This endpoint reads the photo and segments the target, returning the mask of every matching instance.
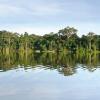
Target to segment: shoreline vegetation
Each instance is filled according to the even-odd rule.
[[[91,32],[88,33],[88,35],[82,35],[80,38],[78,35],[78,30],[72,27],[69,27],[69,26],[65,28],[60,30],[56,33],[52,32],[48,34],[46,34],[42,36],[37,35],[33,34],[31,34],[29,35],[26,31],[25,33],[20,35],[19,33],[14,33],[6,31],[0,31],[0,52],[3,53],[8,53],[17,52],[26,53],[37,52],[37,53],[41,52],[45,52],[50,53],[48,52],[56,53],[54,52],[73,53],[79,53],[83,54],[88,53],[100,53],[100,35],[96,35],[95,33]]]

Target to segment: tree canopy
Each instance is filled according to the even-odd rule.
[[[58,51],[56,52],[63,51],[80,52],[84,52],[88,51],[89,52],[96,51],[100,51],[100,35],[96,35],[94,32],[90,32],[86,35],[82,35],[80,38],[77,34],[78,34],[78,30],[73,27],[69,27],[69,26],[65,28],[60,30],[56,33],[52,32],[48,34],[46,34],[42,36],[37,35],[33,34],[28,34],[26,31],[24,34],[14,33],[6,31],[0,31],[0,51],[8,50],[25,51],[30,50],[35,51],[39,50],[40,51]]]

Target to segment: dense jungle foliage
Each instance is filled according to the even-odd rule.
[[[69,27],[69,26],[65,28],[60,30],[56,33],[51,32],[51,33],[43,35],[44,36],[34,35],[36,34],[31,34],[29,35],[26,31],[24,34],[14,33],[6,31],[0,31],[0,51],[3,52],[21,51],[24,52],[30,51],[47,52],[61,52],[59,51],[68,52],[83,52],[81,53],[88,52],[99,52],[100,50],[100,35],[96,35],[95,33],[91,32],[88,33],[88,35],[82,35],[80,38],[78,35],[78,30],[72,27]]]

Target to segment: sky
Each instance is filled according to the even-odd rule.
[[[100,0],[0,0],[0,30],[7,30],[13,32],[17,32],[22,33],[27,32],[31,34],[36,34],[41,35],[46,34],[52,32],[56,32],[61,29],[67,27],[67,26],[74,27],[77,29],[78,29],[78,35],[86,34],[89,32],[95,32],[96,34],[100,34],[100,12]]]

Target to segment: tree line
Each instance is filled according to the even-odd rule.
[[[65,51],[72,52],[99,52],[100,50],[100,35],[96,35],[94,32],[90,32],[86,35],[82,35],[80,38],[78,35],[78,30],[73,27],[69,27],[69,26],[65,28],[60,30],[56,33],[52,32],[48,34],[46,34],[42,36],[37,35],[33,34],[28,34],[26,31],[24,34],[14,33],[6,31],[0,31],[0,50],[1,52],[8,51],[21,51],[25,52],[30,51],[49,51],[47,52],[51,51],[58,52],[63,51],[67,52]]]

